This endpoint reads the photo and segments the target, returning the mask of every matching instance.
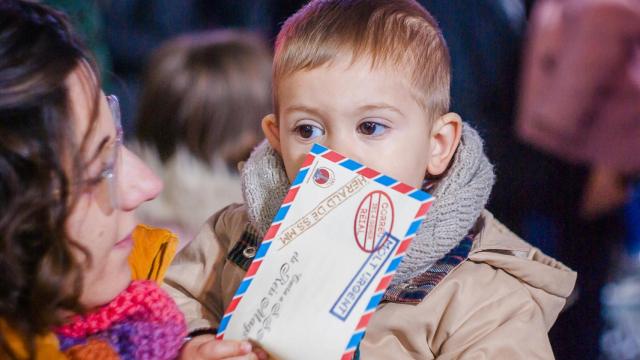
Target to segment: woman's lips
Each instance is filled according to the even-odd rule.
[[[116,243],[115,243],[114,247],[117,248],[122,248],[131,246],[133,244],[132,233],[132,232],[127,235],[127,236]]]

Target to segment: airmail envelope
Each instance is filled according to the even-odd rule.
[[[319,145],[314,145],[304,162],[287,195],[221,322],[217,337],[227,339],[249,339],[260,345],[273,357],[279,359],[344,359],[351,358],[366,330],[366,326],[420,225],[433,199],[429,194],[402,183]]]

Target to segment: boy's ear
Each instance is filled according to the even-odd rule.
[[[430,139],[430,148],[431,154],[427,169],[428,174],[432,176],[438,176],[444,173],[447,169],[451,160],[455,153],[461,138],[462,128],[462,121],[459,115],[455,113],[447,113],[435,121],[432,128]]]
[[[279,135],[279,128],[277,120],[274,114],[269,114],[263,118],[261,124],[263,132],[266,138],[270,144],[277,152],[281,154],[281,145]]]

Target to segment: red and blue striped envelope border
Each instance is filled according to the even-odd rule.
[[[338,153],[318,144],[314,144],[307,155],[282,204],[263,240],[254,258],[225,313],[218,328],[217,339],[223,339],[225,331],[234,312],[249,287],[280,228],[280,226],[293,203],[302,184],[316,158],[322,157],[345,168],[355,172],[384,186],[411,197],[419,201],[421,205],[388,266],[383,277],[379,282],[345,349],[342,360],[352,359],[358,345],[364,335],[366,327],[389,285],[394,274],[426,215],[426,214],[434,199],[430,194],[398,181],[377,171],[367,167]]]

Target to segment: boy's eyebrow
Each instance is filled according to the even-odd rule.
[[[356,110],[360,113],[375,110],[389,110],[398,114],[404,117],[404,113],[399,109],[393,106],[386,103],[374,103],[361,106]],[[284,111],[284,113],[299,112],[303,112],[311,114],[315,116],[321,117],[322,115],[321,111],[317,109],[303,105],[294,105],[287,107]]]
[[[284,113],[298,112],[302,112],[311,114],[318,117],[322,117],[321,111],[317,109],[303,105],[294,105],[287,107],[284,111]]]
[[[403,117],[405,116],[403,112],[399,109],[393,106],[386,103],[375,103],[373,104],[369,104],[362,106],[357,109],[361,112],[364,112],[374,110],[389,110],[398,114]]]

